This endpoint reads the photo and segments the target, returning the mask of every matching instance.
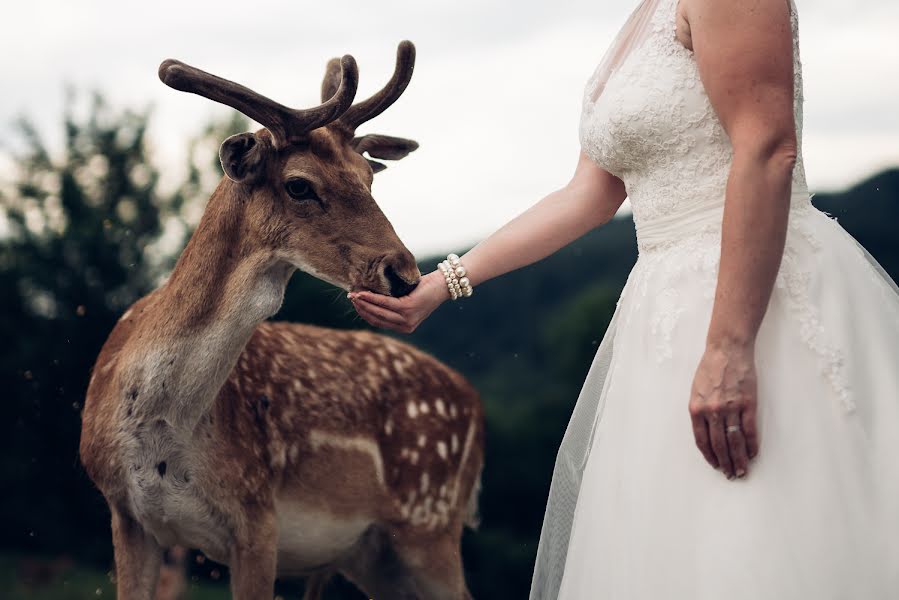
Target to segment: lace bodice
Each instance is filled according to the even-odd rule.
[[[651,31],[609,78],[596,101],[591,98],[596,82],[591,80],[586,86],[579,132],[582,149],[598,164],[624,181],[631,204],[641,252],[660,241],[652,232],[654,222],[723,209],[725,188],[732,156],[732,147],[704,89],[692,51],[684,47],[674,34],[678,0],[661,0],[659,8],[652,16]],[[794,106],[797,139],[801,140],[803,93],[796,10],[791,1],[791,19],[793,32]],[[800,145],[798,158],[793,175],[793,203],[809,202]]]
[[[660,0],[648,33],[605,82],[597,99],[593,100],[597,82],[591,78],[585,91],[580,127],[581,147],[597,164],[623,180],[631,203],[638,241],[639,257],[627,285],[634,287],[635,299],[623,316],[625,327],[634,314],[650,319],[656,361],[662,362],[673,358],[672,335],[689,304],[699,301],[710,307],[715,292],[720,256],[721,229],[726,185],[732,158],[732,147],[704,89],[692,51],[682,45],[675,34],[677,0]],[[820,323],[819,311],[809,299],[814,275],[803,256],[822,251],[808,215],[817,211],[811,204],[804,172],[801,146],[803,94],[796,7],[790,0],[794,72],[794,114],[799,148],[792,180],[791,209],[786,243],[775,285],[796,314],[800,335],[821,360],[821,370],[848,412],[855,408],[843,371],[844,356]],[[685,277],[702,281],[703,299],[680,297],[677,283]],[[648,315],[642,312],[643,303],[651,305]]]

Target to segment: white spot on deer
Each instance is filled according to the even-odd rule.
[[[435,408],[438,414],[442,417],[446,417],[446,411],[444,401],[440,398],[435,399]]]
[[[393,428],[392,420],[388,418],[385,423],[384,430],[387,435],[390,435],[392,432],[392,426]]]
[[[303,387],[301,382],[298,378],[293,381],[293,387],[294,391],[298,392],[302,391]]]
[[[424,447],[426,443],[426,435],[424,434],[419,434],[418,439],[418,446],[420,447]]]
[[[421,402],[419,407],[422,414],[426,414],[429,412],[430,408],[426,402]]]
[[[418,414],[418,408],[414,401],[410,401],[407,405],[407,411],[410,418],[416,418]]]
[[[460,459],[460,468],[457,470],[455,479],[452,485],[452,489],[450,501],[454,506],[457,499],[459,489],[460,481],[474,437],[475,429],[475,421],[471,420],[469,423],[463,448],[462,455]]]
[[[447,457],[447,446],[445,442],[441,440],[436,443],[437,451],[441,458],[445,460]]]
[[[275,448],[271,455],[270,463],[273,468],[278,469],[283,468],[286,464],[286,454],[285,449],[283,445],[282,445]]]
[[[383,348],[381,347],[377,347],[379,348],[376,348],[375,352],[378,358],[383,359],[381,360],[386,359],[386,354]]]
[[[409,455],[409,449],[404,447],[404,448],[401,449],[401,453],[400,454],[403,459]]]
[[[448,518],[448,512],[449,506],[446,502],[442,500],[438,500],[435,504],[435,510],[437,514],[441,517],[441,520],[445,522]]]
[[[458,452],[459,448],[459,444],[458,437],[456,433],[452,433],[451,438],[451,451],[454,455]]]
[[[423,494],[428,490],[429,484],[429,477],[427,472],[422,472],[421,479],[420,490]]]
[[[299,446],[297,443],[293,443],[290,447],[288,454],[289,458],[291,462],[296,462],[299,452]]]
[[[389,377],[390,373],[388,369],[384,366],[381,366],[379,370],[380,374],[384,377]]]
[[[456,418],[457,414],[457,410],[455,404],[450,404],[449,407],[449,411],[451,418]]]
[[[441,498],[445,496],[447,491],[446,484],[441,484],[441,485],[439,489],[439,495]]]
[[[379,447],[373,439],[360,436],[344,436],[320,430],[313,430],[309,432],[309,443],[315,451],[323,445],[327,445],[343,449],[357,451],[361,453],[366,454],[371,458],[379,483],[384,484],[385,482],[383,462]]]
[[[120,321],[127,319],[131,314],[132,313],[132,309],[130,308],[120,317]]]
[[[410,455],[410,461],[413,465],[417,464],[419,453],[415,450],[411,450]]]
[[[306,376],[310,379],[315,379],[317,376],[315,372],[311,369],[307,369],[306,372]]]
[[[393,366],[395,370],[396,370],[398,374],[402,374],[405,369],[405,367],[403,363],[398,360],[394,360],[393,362]]]

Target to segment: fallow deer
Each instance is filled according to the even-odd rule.
[[[338,571],[373,598],[469,598],[459,553],[463,526],[476,526],[484,441],[483,410],[476,390],[458,373],[407,344],[380,334],[265,321],[280,307],[288,279],[297,268],[346,290],[366,289],[396,296],[410,292],[421,276],[417,264],[371,196],[372,175],[384,165],[368,158],[401,159],[418,146],[410,140],[378,135],[355,136],[356,127],[387,109],[405,90],[413,70],[414,46],[401,42],[393,76],[381,92],[353,105],[359,72],[351,55],[330,61],[322,86],[322,105],[304,110],[286,108],[244,87],[170,59],[161,64],[159,74],[165,84],[234,107],[265,128],[227,138],[219,151],[225,175],[212,195],[201,220],[166,283],[128,308],[111,332],[94,366],[84,408],[80,451],[83,465],[110,505],[119,600],[151,600],[164,548],[177,544],[196,549],[230,566],[232,595],[239,600],[271,599],[276,576],[308,576],[306,598],[317,598],[329,576]]]

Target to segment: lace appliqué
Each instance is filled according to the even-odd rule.
[[[797,259],[791,249],[786,249],[782,259],[781,267],[774,286],[784,291],[787,299],[799,322],[799,332],[804,341],[819,357],[820,372],[828,381],[841,404],[848,414],[856,411],[856,405],[851,395],[844,371],[844,357],[839,349],[828,343],[825,329],[821,321],[819,312],[809,297],[810,273],[799,268]]]
[[[651,329],[656,345],[656,361],[660,363],[673,357],[672,346],[672,334],[675,326],[684,309],[676,288],[668,287],[655,299],[659,307],[654,316],[651,323]]]
[[[648,316],[654,345],[656,363],[660,364],[673,357],[673,346],[674,330],[686,310],[688,299],[678,289],[686,281],[694,282],[702,291],[701,299],[710,304],[714,300],[720,254],[720,229],[710,225],[682,238],[661,244],[653,245],[651,249],[643,248],[634,271],[640,272],[636,288],[635,311],[639,311],[641,304],[649,299],[652,307]],[[649,298],[650,285],[654,291],[653,297]]]

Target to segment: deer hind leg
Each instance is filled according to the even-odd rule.
[[[326,569],[315,573],[307,577],[304,583],[304,589],[303,600],[319,600],[323,597],[324,591],[334,572],[330,569]]]
[[[247,515],[247,526],[243,528],[246,533],[236,540],[232,548],[229,565],[233,600],[252,600],[269,599],[274,596],[274,587],[276,576],[277,546],[277,531],[274,510],[261,514]]]
[[[396,600],[427,600],[428,596],[420,589],[411,571],[394,549],[383,532],[376,528],[371,528],[365,533],[354,551],[337,565],[338,571],[368,596],[377,600],[385,599]]]
[[[471,600],[472,597],[465,582],[460,546],[461,531],[457,536],[449,532],[438,538],[428,537],[398,536],[394,541],[398,554],[409,569],[423,598],[427,600]]]
[[[118,600],[154,600],[163,554],[163,549],[150,534],[145,531],[138,522],[124,512],[112,509],[112,531],[114,548],[117,594]]]

